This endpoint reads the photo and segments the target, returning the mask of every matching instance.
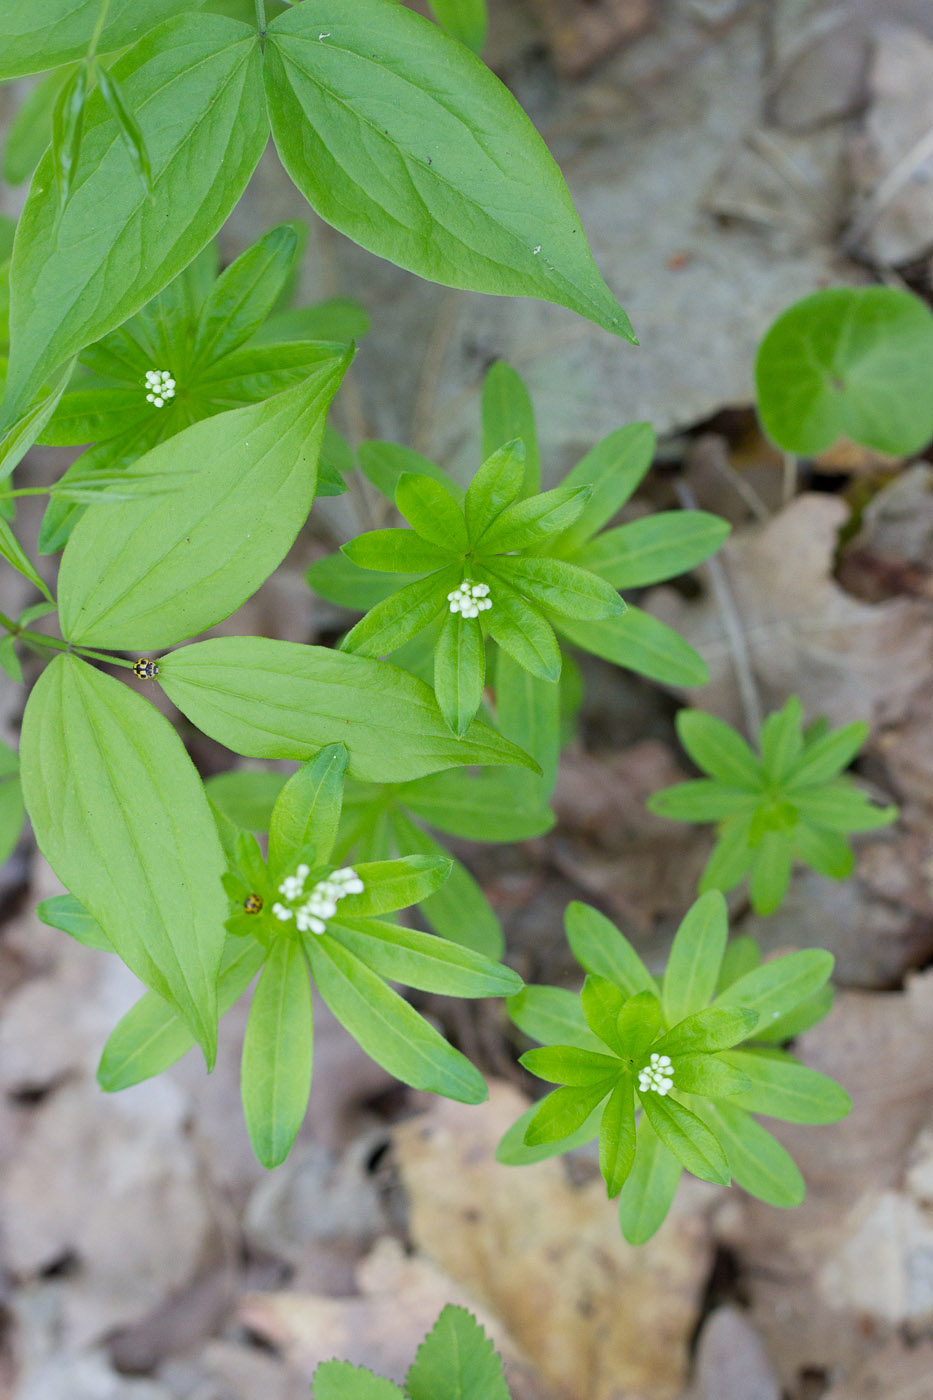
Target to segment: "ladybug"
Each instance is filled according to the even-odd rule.
[[[134,663],[133,668],[134,673],[140,680],[154,680],[159,674],[159,666],[155,661],[149,658],[140,658]]]
[[[263,898],[257,894],[253,893],[248,895],[244,902],[243,909],[248,914],[257,914],[263,909]]]

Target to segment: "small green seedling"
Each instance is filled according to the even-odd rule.
[[[502,1362],[480,1324],[466,1309],[448,1304],[442,1311],[434,1327],[422,1343],[402,1387],[380,1378],[364,1368],[337,1361],[325,1362],[316,1369],[313,1380],[313,1400],[510,1400],[510,1393],[505,1380]]]
[[[730,890],[748,876],[752,903],[757,914],[772,914],[784,899],[795,859],[836,880],[848,878],[854,867],[854,854],[845,834],[878,829],[896,820],[896,807],[878,807],[843,773],[867,738],[868,725],[854,722],[833,733],[822,719],[804,727],[800,700],[791,696],[784,708],[766,718],[759,737],[760,757],[727,723],[698,710],[681,710],[676,719],[679,737],[691,758],[709,777],[672,786],[651,796],[647,804],[652,811],[675,820],[719,823],[718,839],[701,880],[700,890]]]
[[[750,1115],[755,1112],[797,1123],[832,1123],[851,1108],[847,1093],[836,1082],[804,1066],[777,1046],[823,1017],[831,1006],[832,955],[822,950],[803,950],[761,965],[757,944],[743,937],[727,948],[727,915],[724,897],[716,891],[700,896],[679,927],[663,978],[657,983],[627,939],[597,910],[575,902],[566,912],[569,945],[587,974],[580,996],[561,988],[530,985],[508,1002],[514,1024],[545,1047],[524,1054],[520,1062],[536,1076],[560,1086],[523,1114],[504,1136],[498,1150],[498,1160],[515,1166],[537,1161],[598,1140],[600,1169],[610,1198],[618,1196],[621,1228],[631,1244],[643,1243],[655,1233],[668,1213],[682,1170],[719,1185],[735,1183],[774,1206],[791,1207],[803,1201],[804,1183],[798,1168],[781,1144]]]

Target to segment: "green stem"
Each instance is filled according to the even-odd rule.
[[[110,4],[110,0],[102,0],[101,6],[87,52],[87,58],[90,62],[95,58],[98,41],[103,30]]]
[[[36,487],[32,488],[19,488],[3,491],[0,495],[0,499],[10,499],[18,497],[42,495],[47,494],[53,488]]]
[[[265,7],[265,0],[255,0],[255,10],[257,26],[260,36],[264,36],[266,32],[267,26]]]

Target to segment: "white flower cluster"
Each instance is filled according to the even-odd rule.
[[[650,1063],[639,1071],[639,1087],[640,1092],[653,1091],[664,1097],[673,1086],[672,1062],[669,1056],[653,1053],[650,1058]]]
[[[447,595],[451,614],[459,613],[466,618],[476,618],[480,612],[490,609],[492,605],[489,586],[483,583],[475,583],[469,579],[464,579],[457,589]]]
[[[326,930],[326,921],[335,916],[338,902],[347,895],[363,893],[364,885],[353,868],[347,867],[333,871],[330,876],[315,885],[300,908],[294,910],[280,902],[274,903],[272,911],[276,918],[283,922],[295,917],[298,930],[302,932],[310,931],[316,934],[323,934]],[[306,864],[300,864],[297,868],[295,875],[286,877],[277,889],[290,903],[302,898],[309,868]]]
[[[148,370],[145,377],[145,386],[148,391],[146,395],[146,400],[158,408],[164,407],[165,402],[175,397],[176,382],[169,371],[161,370]]]

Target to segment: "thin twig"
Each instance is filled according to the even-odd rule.
[[[843,251],[850,253],[859,250],[863,239],[890,203],[915,174],[933,155],[933,127],[930,127],[913,145],[880,182],[852,220],[843,240]]]

